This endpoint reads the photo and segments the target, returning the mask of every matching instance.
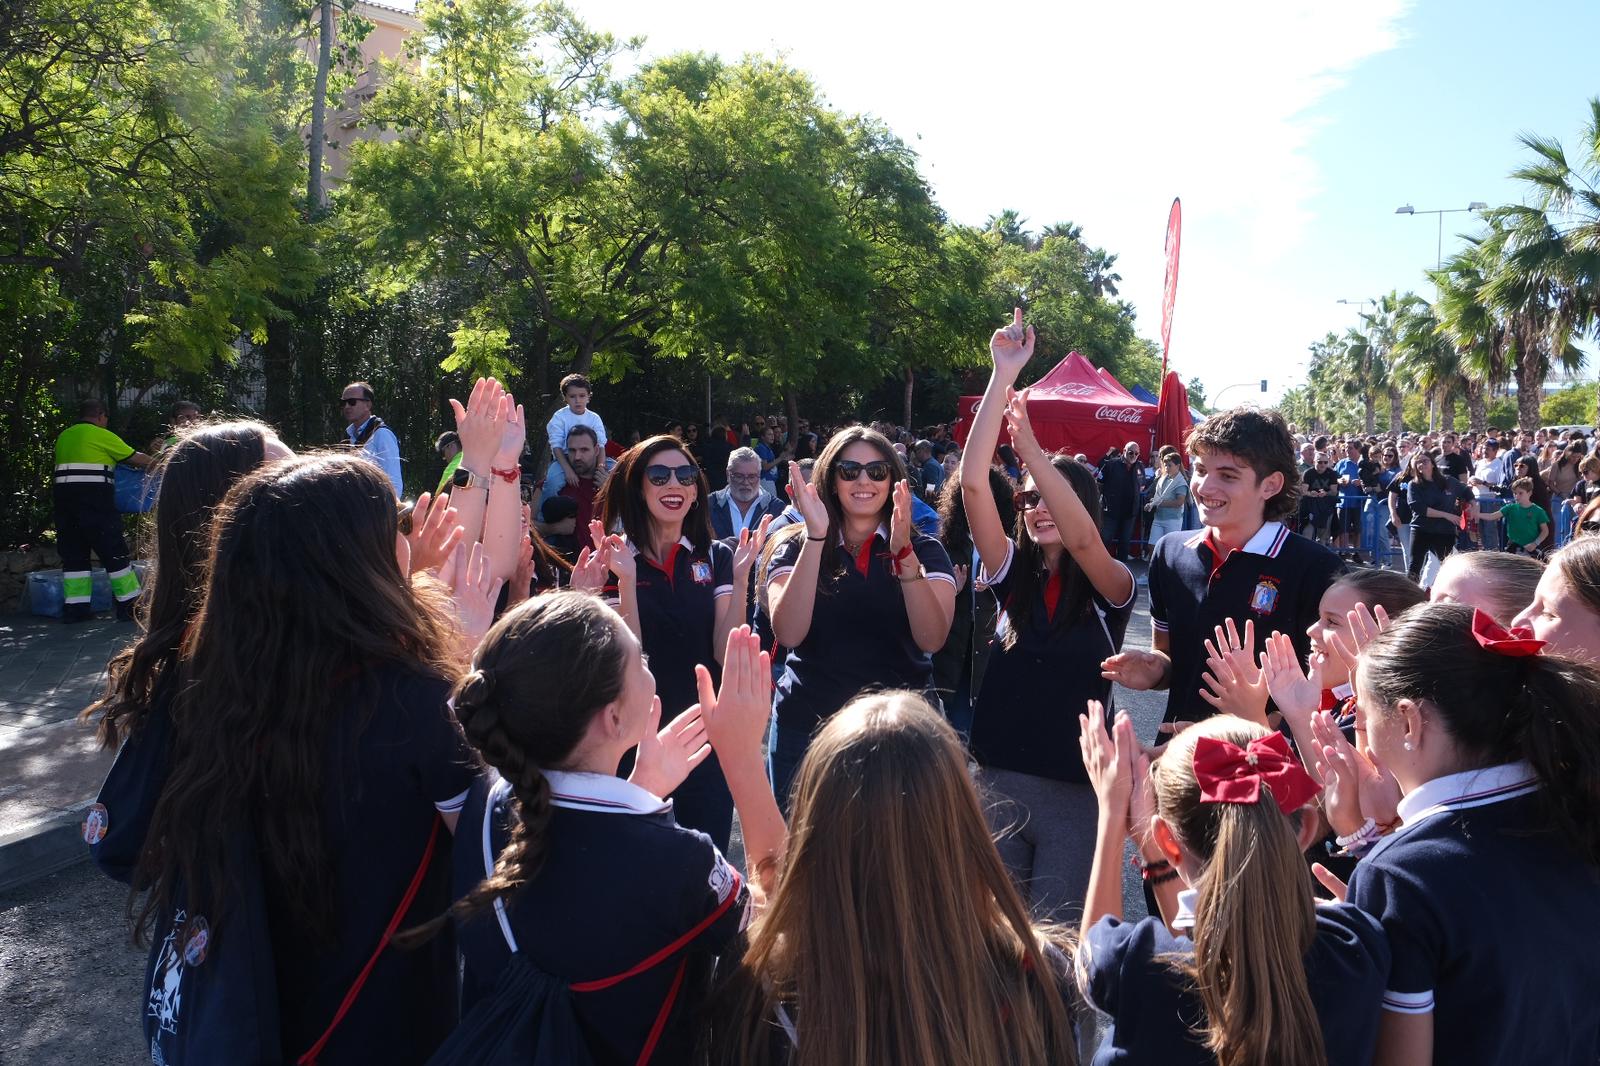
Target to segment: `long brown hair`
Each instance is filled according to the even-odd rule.
[[[265,465],[236,483],[216,512],[206,568],[206,587],[182,655],[173,710],[174,746],[168,783],[156,804],[137,883],[151,889],[137,923],[139,932],[171,903],[181,882],[195,912],[219,914],[230,893],[225,844],[240,830],[254,829],[268,883],[285,896],[292,916],[315,934],[332,934],[332,861],[323,841],[321,796],[329,728],[340,715],[372,712],[361,698],[370,669],[387,662],[454,681],[452,622],[426,596],[415,593],[395,558],[397,516],[391,484],[371,462],[347,453],[304,456]]]
[[[1044,551],[1034,541],[1026,526],[1026,512],[1020,509],[1015,512],[1013,539],[1014,545],[1012,592],[1004,608],[1009,619],[1000,643],[1008,649],[1014,646],[1021,632],[1030,626],[1037,593],[1049,579]],[[1092,605],[1092,585],[1070,552],[1063,545],[1058,564],[1062,596],[1051,627],[1062,628],[1076,624]],[[1049,464],[1062,474],[1090,516],[1096,518],[1100,515],[1100,493],[1094,476],[1084,465],[1065,455],[1055,455]]]
[[[537,874],[544,860],[544,837],[553,813],[551,789],[543,768],[559,767],[570,757],[597,713],[620,696],[633,649],[622,618],[592,595],[568,590],[541,595],[520,604],[496,621],[474,654],[472,668],[457,684],[453,700],[456,716],[470,745],[512,788],[510,840],[498,857],[494,871],[442,915],[402,935],[398,942],[409,947],[434,935],[451,917],[461,921],[514,892]]]
[[[1574,539],[1551,557],[1550,565],[1557,567],[1568,585],[1592,613],[1600,616],[1600,537],[1575,535]]]
[[[959,739],[946,721],[917,694],[893,692],[859,698],[832,717],[815,736],[798,772],[786,858],[772,903],[750,932],[749,945],[711,1013],[710,1060],[716,1066],[764,1066],[775,1061],[772,1038],[778,1006],[795,1016],[800,1033],[790,1061],[799,1066],[880,1066],[1075,1063],[1072,1028],[1039,928],[1034,926],[993,844]]]
[[[138,639],[110,660],[106,695],[82,712],[83,721],[96,721],[97,740],[106,748],[115,748],[145,719],[161,679],[172,669],[186,628],[200,604],[211,516],[231,486],[241,477],[263,463],[269,428],[258,422],[238,421],[189,426],[177,443],[165,452],[155,469],[160,481],[148,554],[154,563],[137,606],[142,632]]]
[[[1315,903],[1311,880],[1293,825],[1264,787],[1256,804],[1202,802],[1193,767],[1195,744],[1201,736],[1221,739],[1242,748],[1269,731],[1258,725],[1224,714],[1180,732],[1152,768],[1159,815],[1189,852],[1203,863],[1195,915],[1193,958],[1173,963],[1194,982],[1205,1009],[1203,1038],[1221,1066],[1326,1066],[1327,1058],[1319,1019],[1312,1001],[1303,961],[1316,936]]]
[[[836,469],[844,450],[852,444],[862,442],[869,444],[890,467],[889,490],[880,517],[883,523],[888,524],[892,509],[892,496],[895,486],[907,477],[906,466],[887,438],[873,429],[857,425],[837,431],[826,444],[814,463],[811,480],[829,516],[830,537],[823,543],[819,574],[829,576],[839,573],[844,564],[837,534],[843,530],[844,520],[843,507],[839,500],[836,479]]]
[[[601,519],[608,533],[620,526],[631,543],[642,549],[652,549],[654,521],[645,499],[643,487],[646,469],[654,457],[669,450],[678,450],[697,473],[697,497],[685,514],[682,531],[698,554],[708,551],[712,539],[709,515],[709,484],[698,461],[680,439],[667,435],[656,435],[631,447],[619,458],[601,490]]]

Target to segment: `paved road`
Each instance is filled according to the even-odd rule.
[[[129,945],[125,918],[126,890],[85,862],[22,888],[0,895],[0,1064],[48,1063],[54,1066],[128,1066],[149,1061],[142,1045],[139,1012],[146,954]],[[1117,691],[1116,704],[1134,715],[1140,737],[1153,738],[1166,694]],[[1148,646],[1149,627],[1142,590],[1139,609],[1130,626],[1126,646]],[[1124,866],[1124,896],[1132,915],[1142,916],[1142,893],[1136,877]]]

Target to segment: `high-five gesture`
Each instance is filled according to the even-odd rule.
[[[660,797],[668,797],[711,752],[699,706],[692,707],[677,716],[664,729],[660,725],[662,710],[660,699],[656,697],[653,702],[645,735],[636,749],[636,762],[628,781]]]
[[[892,508],[890,525],[889,548],[891,555],[898,557],[900,552],[910,545],[912,526],[912,500],[910,482],[903,479],[895,484],[892,495]]]
[[[465,534],[465,529],[457,523],[458,513],[451,503],[449,494],[442,494],[435,498],[425,491],[418,497],[412,512],[411,532],[406,536],[411,548],[410,563],[412,573],[427,570],[436,570],[447,562]]]
[[[1016,379],[1033,355],[1035,343],[1035,331],[1031,325],[1024,326],[1022,308],[1016,307],[1012,324],[995,331],[991,338],[990,349],[997,376],[1006,376],[1008,382]]]
[[[496,379],[490,377],[477,379],[465,407],[453,397],[450,401],[462,447],[462,465],[482,476],[487,476],[490,467],[498,454],[506,429],[502,422],[505,392]]]
[[[765,546],[769,528],[774,516],[769,514],[763,517],[757,528],[753,530],[748,527],[741,529],[734,553],[733,566],[735,572],[747,574]]]
[[[829,518],[827,509],[819,494],[816,486],[805,479],[797,463],[791,462],[789,490],[794,503],[804,519],[807,534],[811,537],[823,537],[829,532]]]

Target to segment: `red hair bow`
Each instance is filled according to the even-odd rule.
[[[1283,735],[1275,731],[1251,741],[1244,750],[1226,740],[1203,736],[1197,740],[1193,760],[1193,767],[1200,789],[1202,802],[1252,804],[1259,802],[1260,788],[1266,787],[1283,813],[1289,814],[1303,806],[1321,790],[1295,757]]]
[[[1531,628],[1521,627],[1508,630],[1480,609],[1474,608],[1472,635],[1480,647],[1499,655],[1510,657],[1522,657],[1539,655],[1547,642],[1535,638]]]

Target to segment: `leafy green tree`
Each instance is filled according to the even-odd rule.
[[[1504,322],[1489,305],[1484,292],[1489,274],[1495,267],[1493,252],[1481,239],[1471,238],[1466,249],[1452,256],[1443,269],[1431,275],[1439,290],[1437,307],[1438,329],[1456,351],[1462,374],[1462,389],[1466,399],[1469,425],[1474,432],[1483,432],[1487,427],[1487,397],[1508,379],[1510,371],[1510,341]]]
[[[1435,413],[1441,418],[1440,428],[1447,432],[1454,430],[1455,404],[1461,376],[1461,358],[1458,350],[1443,333],[1433,308],[1417,299],[1406,305],[1396,318],[1395,329],[1393,376],[1421,391],[1428,401],[1428,427],[1431,432],[1435,427]]]

